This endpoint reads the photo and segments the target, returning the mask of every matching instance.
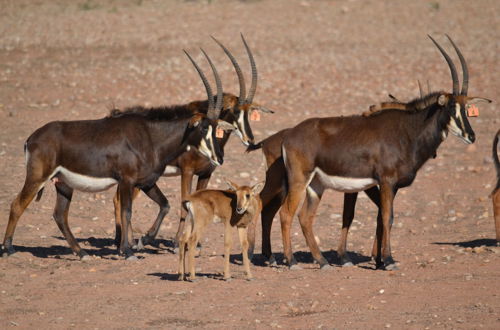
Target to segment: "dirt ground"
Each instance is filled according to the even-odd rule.
[[[376,1],[334,0],[249,1],[224,0],[198,1],[151,0],[61,1],[2,0],[0,18],[0,234],[5,232],[10,204],[22,186],[25,174],[23,144],[32,131],[50,121],[101,118],[114,106],[180,104],[205,97],[203,86],[181,49],[191,51],[207,71],[198,48],[202,47],[211,55],[221,75],[226,92],[239,93],[232,65],[209,36],[214,35],[233,51],[250,80],[248,62],[238,33],[243,32],[254,52],[260,74],[256,101],[277,111],[252,124],[257,141],[309,117],[359,114],[391,93],[404,101],[418,96],[417,81],[429,81],[433,90],[451,90],[451,81],[447,65],[426,34],[434,36],[459,62],[443,34],[449,33],[465,54],[470,70],[469,94],[491,98],[495,103],[480,106],[480,117],[470,119],[477,136],[476,144],[467,146],[451,135],[438,149],[438,156],[424,165],[412,186],[401,191],[395,201],[395,224],[392,231],[393,255],[400,264],[398,271],[375,270],[369,255],[375,229],[376,207],[361,193],[348,245],[355,267],[338,268],[336,254],[341,228],[342,194],[330,191],[324,195],[314,228],[324,254],[335,267],[323,272],[314,264],[296,219],[292,228],[292,246],[303,270],[291,271],[282,264],[269,268],[262,263],[259,227],[253,281],[245,281],[237,243],[233,250],[233,281],[220,281],[223,264],[222,225],[212,225],[203,239],[203,251],[196,264],[202,279],[195,283],[176,281],[177,258],[172,249],[180,208],[180,178],[161,178],[158,184],[173,205],[154,245],[137,254],[139,261],[127,261],[115,255],[112,190],[96,194],[75,193],[70,211],[70,227],[92,258],[84,263],[74,256],[51,217],[56,191],[49,184],[40,203],[32,203],[21,218],[14,237],[15,255],[0,259],[0,328],[239,328],[331,328],[500,329],[500,248],[495,245],[490,194],[496,180],[491,157],[491,141],[500,124],[497,106],[500,96],[499,56],[500,52],[500,3],[495,0]],[[209,187],[222,188],[223,175],[241,183],[255,183],[264,178],[265,169],[260,151],[245,155],[243,146],[235,136],[226,147],[225,163],[213,176]],[[138,235],[148,229],[156,215],[157,207],[143,194],[134,203],[132,222]],[[275,219],[272,235],[273,248],[279,261],[283,259],[279,219]]]

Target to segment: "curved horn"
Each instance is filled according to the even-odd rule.
[[[469,78],[468,69],[466,62],[462,54],[459,49],[450,37],[446,34],[447,37],[453,46],[459,58],[462,68],[463,74],[463,78],[461,91],[461,95],[467,95],[468,89],[468,82]]]
[[[430,38],[440,51],[444,57],[449,66],[453,82],[453,93],[454,95],[458,95],[459,84],[457,72],[455,67],[450,57],[449,56],[439,44],[429,35],[427,36]]]
[[[222,101],[223,101],[222,84],[220,78],[216,69],[211,60],[205,51],[201,48],[200,48],[203,53],[207,59],[212,69],[216,83],[217,93],[216,103],[215,106],[211,112],[210,109],[207,112],[207,116],[212,119],[218,119],[221,111]]]
[[[184,52],[188,57],[196,69],[199,74],[206,89],[208,100],[208,107],[207,116],[212,110],[213,112],[214,104],[213,95],[212,90],[208,81],[206,77],[203,73],[200,68],[186,50],[183,50]]]
[[[238,77],[240,91],[239,95],[238,102],[240,106],[244,104],[245,102],[246,86],[244,78],[244,76],[240,67],[235,58],[231,53],[222,43],[218,41],[215,37],[211,36],[212,39],[220,46],[231,61]]]
[[[252,80],[251,85],[246,102],[247,103],[252,103],[253,99],[254,98],[257,86],[257,78],[258,78],[256,65],[251,51],[242,33],[241,32],[241,37],[247,52],[250,61],[252,74]]]

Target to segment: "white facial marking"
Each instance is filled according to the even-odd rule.
[[[180,175],[181,172],[179,167],[175,166],[173,166],[167,165],[162,175],[163,176],[167,177],[172,176],[176,176]]]
[[[209,125],[208,130],[207,139],[202,138],[200,142],[200,144],[198,150],[214,164],[216,165],[220,165],[217,159],[216,159],[214,143],[212,137],[212,127],[210,126]],[[208,141],[209,145],[206,145]]]
[[[58,166],[53,173],[49,178],[51,178],[55,175],[58,175],[59,180],[63,182],[72,188],[78,190],[88,192],[96,192],[105,190],[118,183],[114,178],[101,178],[93,177],[76,173],[69,170],[61,166]]]
[[[460,122],[461,127],[465,127],[465,126],[461,113],[461,107],[459,103],[456,103],[455,109],[455,113],[456,119],[452,118],[450,118],[450,120],[447,126],[449,131],[454,135],[458,137],[465,142],[469,144],[472,143],[469,138],[467,134],[464,134],[463,130],[458,126],[456,120],[459,120]]]
[[[325,187],[339,191],[344,192],[357,192],[365,190],[376,185],[378,183],[372,178],[355,178],[335,176],[331,176],[326,174],[320,169],[316,168],[314,172],[317,176],[317,177]]]
[[[236,133],[241,140],[245,145],[248,145],[248,137],[245,131],[244,118],[245,112],[241,110],[237,120],[238,125]]]

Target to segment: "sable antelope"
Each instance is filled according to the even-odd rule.
[[[56,182],[57,198],[53,217],[74,253],[82,259],[89,255],[80,248],[68,225],[68,212],[74,189],[89,192],[101,191],[117,184],[120,197],[122,234],[119,252],[129,258],[133,256],[126,234],[131,221],[132,196],[134,188],[139,188],[161,207],[157,218],[163,218],[169,210],[168,202],[155,183],[164,171],[165,166],[188,148],[195,148],[217,166],[223,162],[223,154],[215,135],[217,129],[233,129],[232,125],[217,118],[221,105],[222,88],[215,69],[207,55],[217,82],[218,103],[214,105],[211,89],[205,76],[190,56],[186,53],[199,73],[207,92],[209,103],[207,115],[185,111],[185,106],[174,106],[141,110],[141,114],[133,110],[123,112],[118,116],[96,120],[64,121],[51,122],[36,130],[27,140],[24,146],[27,171],[24,186],[11,205],[10,215],[3,244],[4,254],[14,254],[12,240],[16,225],[24,210],[37,194],[39,200],[46,182],[52,179]]]
[[[258,183],[251,187],[247,186],[240,186],[230,181],[226,181],[230,189],[226,191],[218,190],[199,190],[185,200],[182,205],[189,211],[187,223],[182,232],[179,239],[179,280],[184,280],[185,272],[185,251],[187,246],[190,272],[190,280],[195,280],[195,248],[203,233],[207,225],[212,222],[223,222],[225,230],[224,237],[224,279],[228,281],[231,277],[229,265],[229,259],[232,246],[232,228],[237,226],[242,252],[243,264],[245,271],[247,280],[253,279],[250,269],[248,254],[248,240],[247,227],[252,224],[255,226],[255,223],[261,210],[262,204],[258,195],[264,183]]]
[[[315,260],[323,266],[325,262],[316,243],[312,229],[314,214],[322,194],[328,188],[353,194],[379,185],[380,189],[381,226],[377,226],[376,248],[373,254],[378,268],[395,269],[390,247],[390,231],[393,218],[393,201],[398,189],[411,185],[420,167],[435,154],[438,147],[447,136],[449,131],[467,143],[473,143],[476,137],[465,112],[470,103],[477,100],[490,101],[486,99],[467,96],[468,84],[468,72],[465,60],[455,43],[448,37],[460,60],[463,71],[463,84],[460,92],[456,68],[448,55],[436,41],[430,37],[446,60],[450,69],[453,83],[453,93],[434,92],[408,103],[408,110],[388,109],[368,117],[359,116],[341,117],[315,118],[308,119],[288,130],[284,136],[281,148],[287,175],[288,187],[286,196],[280,211],[281,225],[285,258],[290,267],[298,267],[292,254],[290,238],[290,228],[292,219],[301,201],[307,195],[306,206],[299,215],[299,220],[308,245]]]
[[[500,163],[498,153],[498,142],[500,135],[500,129],[496,134],[493,143],[492,154],[494,162],[497,177],[497,181],[496,186],[491,195],[493,204],[494,215],[496,234],[497,245],[500,245]]]
[[[275,264],[276,261],[272,253],[270,236],[272,224],[275,215],[283,203],[287,190],[287,186],[286,171],[281,152],[281,145],[285,135],[289,129],[284,129],[267,138],[257,144],[251,145],[247,148],[247,153],[261,148],[264,155],[267,167],[265,185],[260,195],[263,203],[263,207],[261,216],[262,222],[262,253],[267,260],[269,264]],[[337,252],[341,265],[346,266],[351,266],[352,262],[346,252],[347,238],[348,232],[354,218],[354,213],[357,197],[357,193],[344,193],[343,223],[340,243]],[[363,112],[362,116],[370,116],[387,109],[409,110],[407,104],[397,99],[393,95],[389,94],[392,101],[370,106],[368,111]],[[378,187],[374,186],[365,191],[369,198],[380,208],[380,200]],[[253,255],[255,242],[250,239],[249,255]],[[307,198],[301,212],[305,211],[309,207]],[[325,258],[322,261],[322,267],[326,267],[328,264]],[[423,97],[423,93],[419,81],[418,83],[421,97]],[[380,224],[380,211],[378,217]]]
[[[256,91],[258,74],[254,58],[250,48],[241,33],[241,38],[246,50],[251,65],[252,79],[250,88],[246,96],[246,86],[244,76],[240,67],[236,59],[232,54],[223,44],[213,37],[212,38],[223,50],[230,60],[238,77],[239,85],[239,96],[225,93],[223,97],[223,105],[219,118],[233,125],[236,133],[245,145],[254,144],[254,138],[249,121],[249,114],[253,111],[260,111],[266,113],[272,113],[274,112],[254,102],[253,101]],[[169,163],[168,163],[162,176],[170,177],[181,175],[181,200],[183,200],[188,196],[192,189],[192,183],[194,174],[198,177],[196,190],[205,189],[207,186],[212,174],[216,168],[210,161],[197,152],[193,150],[184,153]],[[163,218],[158,218],[147,232],[138,242],[139,250],[144,245],[149,244],[153,241],[159,230]],[[196,101],[189,103],[186,107],[189,111],[202,113],[206,113],[207,109],[208,101]],[[116,194],[114,199],[115,209],[116,229],[116,237],[120,237],[121,229],[119,219],[120,210],[118,194]],[[178,230],[176,236],[176,241],[178,241],[180,233],[182,232],[187,214],[184,208],[181,208],[181,215]],[[229,138],[230,133],[225,133],[218,141],[222,151],[222,153]],[[129,239],[133,239],[131,230],[129,233]],[[133,195],[135,196],[140,192],[136,190]]]

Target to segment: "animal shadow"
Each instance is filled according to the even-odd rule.
[[[309,264],[316,263],[310,252],[301,251],[297,251],[293,254],[297,262]],[[371,257],[366,256],[356,252],[347,252],[347,254],[351,260],[354,265],[371,261]],[[327,259],[330,264],[337,265],[341,266],[341,261],[339,257],[337,251],[332,250],[322,252],[323,256]],[[252,261],[254,265],[263,267],[268,266],[268,262],[266,258],[261,254],[254,254]],[[273,253],[274,256],[278,265],[284,264],[284,257],[283,253]]]
[[[176,273],[160,273],[156,272],[158,273],[150,273],[146,275],[150,276],[154,276],[157,277],[161,280],[172,281],[179,281],[179,275]],[[220,274],[203,273],[197,272],[196,275],[197,278],[200,279],[206,278],[222,280],[224,277]],[[190,281],[185,281],[188,282]]]
[[[103,257],[109,257],[116,258],[118,254],[114,239],[108,238],[97,238],[92,236],[88,238],[80,238],[76,240],[88,254]],[[42,247],[14,246],[15,250],[19,252],[29,252],[34,256],[40,258],[57,258],[63,256],[73,255],[73,253],[69,246],[55,245],[48,247]],[[145,246],[142,250],[135,252],[143,254],[158,254],[164,250],[168,251],[173,250],[174,243],[173,240],[155,239],[155,241],[150,245]],[[65,238],[61,236],[53,236],[53,238],[66,242]],[[93,248],[95,249],[89,249],[89,247]]]
[[[452,245],[460,247],[466,248],[470,247],[471,248],[483,246],[497,246],[497,241],[494,239],[475,239],[475,240],[460,242],[434,242],[431,244],[440,245]]]

